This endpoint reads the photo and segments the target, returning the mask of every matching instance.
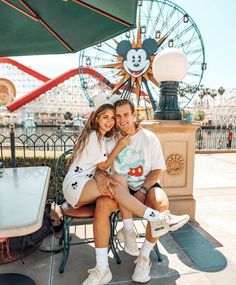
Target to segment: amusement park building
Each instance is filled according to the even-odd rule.
[[[227,89],[226,88],[225,93],[222,97],[223,98],[218,98],[218,101],[213,108],[210,109],[209,114],[214,124],[215,125],[228,127],[229,126],[236,127],[236,88],[231,88],[233,89]]]
[[[36,123],[41,124],[61,124],[64,120],[64,114],[69,111],[75,118],[78,114],[82,116],[88,113],[91,109],[87,100],[80,86],[80,80],[77,72],[73,72],[71,75],[66,73],[66,74],[60,76],[60,80],[48,78],[32,69],[8,58],[0,58],[0,78],[8,80],[14,85],[16,92],[14,100],[22,98],[28,94],[35,94],[35,99],[24,104],[17,110],[12,113],[9,112],[4,104],[0,105],[0,123],[7,124],[10,122],[18,123],[22,123],[27,116],[33,117]]]
[[[216,97],[206,96],[202,99],[199,99],[197,109],[201,109],[205,112],[206,116],[204,123],[209,124],[215,126],[227,127],[230,126],[236,127],[236,88],[226,88],[223,94],[221,95],[218,94]]]

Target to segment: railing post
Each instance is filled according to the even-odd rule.
[[[201,127],[200,126],[199,137],[199,150],[203,148],[203,135]]]
[[[9,127],[10,135],[10,142],[11,158],[11,165],[12,167],[16,167],[15,151],[15,139],[14,126],[12,123]]]

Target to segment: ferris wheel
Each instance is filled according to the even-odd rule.
[[[83,69],[86,67],[95,72],[91,73],[80,72],[80,79],[82,88],[86,96],[91,98],[91,105],[102,96],[108,98],[113,94],[120,94],[125,98],[132,98],[136,99],[138,103],[147,108],[151,106],[152,100],[158,103],[159,97],[159,85],[152,75],[152,61],[157,53],[168,47],[172,47],[177,48],[185,54],[189,63],[189,68],[186,76],[179,86],[180,90],[191,90],[191,92],[180,92],[179,104],[181,108],[186,107],[194,97],[201,82],[206,67],[204,45],[199,29],[189,14],[173,2],[165,0],[143,0],[138,1],[137,22],[137,28],[107,41],[96,45],[81,52],[79,59],[79,68]]]

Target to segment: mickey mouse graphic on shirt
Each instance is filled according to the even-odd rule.
[[[132,149],[125,147],[127,148],[122,149],[117,158],[116,161],[117,164],[119,169],[119,173],[122,173],[125,177],[130,176],[132,176],[133,180],[143,175],[143,173],[144,159],[141,159],[142,155],[141,156],[141,151],[136,149]]]
[[[139,48],[135,47],[136,48],[132,48],[132,44],[127,40],[121,41],[117,46],[116,50],[118,55],[122,56],[124,58],[123,65],[124,68],[127,73],[136,78],[142,75],[147,72],[147,71],[150,66],[151,61],[150,60],[150,55],[154,54],[157,50],[158,46],[155,40],[150,38],[145,40],[144,40],[142,44]]]
[[[79,173],[80,173],[84,170],[78,166],[76,166],[74,172]]]

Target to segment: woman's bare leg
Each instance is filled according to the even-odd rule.
[[[80,207],[84,205],[94,203],[97,199],[98,197],[102,196],[99,190],[96,181],[93,179],[91,179],[87,181],[83,189],[82,190],[79,201],[77,202],[76,207]]]
[[[114,198],[118,203],[121,207],[123,207],[130,212],[138,216],[143,217],[145,212],[147,208],[144,204],[139,201],[128,192],[126,187],[123,185],[120,184],[112,186],[112,189],[114,193]],[[90,179],[85,185],[83,189],[79,200],[76,206],[78,207],[91,203],[95,202],[98,198],[102,196],[100,192],[96,182],[94,179]],[[123,176],[118,174],[115,174],[112,178],[117,181],[123,181]]]

